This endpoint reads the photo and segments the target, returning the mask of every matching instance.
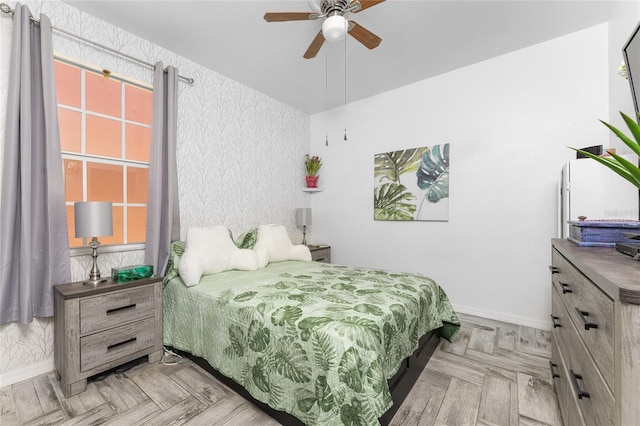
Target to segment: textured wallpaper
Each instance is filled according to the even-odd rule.
[[[177,66],[181,75],[195,78],[195,85],[180,82],[178,129],[178,167],[182,238],[189,227],[225,225],[236,235],[260,224],[278,223],[286,226],[295,243],[302,239],[301,233],[295,226],[294,209],[308,205],[308,195],[302,192],[304,177],[303,156],[309,150],[310,118],[304,113],[142,39],[57,1],[25,1],[35,16],[44,12],[51,20],[53,25],[152,63],[162,59],[164,64]],[[41,318],[28,325],[13,323],[0,327],[0,347],[2,351],[0,362],[0,378],[33,365],[53,361],[53,318]],[[148,82],[152,81],[152,71],[146,67],[110,54],[54,31],[54,51],[67,56]],[[112,267],[144,263],[144,251],[100,254],[99,265],[104,277]],[[91,258],[87,256],[72,257],[72,276],[75,281],[88,277]],[[2,73],[0,79],[4,81],[9,77]],[[4,27],[8,18],[1,15]],[[8,1],[9,6],[14,7],[15,2]]]

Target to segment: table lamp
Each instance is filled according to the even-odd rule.
[[[112,206],[112,202],[78,202],[74,204],[75,224],[75,238],[92,238],[88,245],[92,250],[92,255],[93,263],[89,278],[83,283],[91,285],[96,285],[107,280],[101,278],[101,274],[97,264],[97,249],[100,244],[97,237],[113,235]]]
[[[312,208],[297,208],[296,211],[296,223],[298,227],[302,227],[303,231],[303,237],[302,244],[305,245],[307,244],[306,239],[306,227],[312,224]]]

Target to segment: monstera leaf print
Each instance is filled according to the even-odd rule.
[[[436,203],[449,195],[449,143],[442,145],[437,145],[430,149],[427,149],[422,156],[422,163],[416,173],[418,187],[425,191],[424,196],[430,203]]]
[[[311,377],[311,368],[308,362],[309,360],[305,352],[300,343],[294,342],[293,338],[286,336],[279,340],[276,346],[276,351],[274,357],[274,364],[277,372],[283,376],[297,383],[302,383],[309,382]]]
[[[362,371],[364,364],[355,348],[351,347],[343,353],[339,366],[339,380],[348,387],[356,392],[362,392],[363,384],[363,376]]]
[[[413,220],[413,215],[416,210],[416,206],[413,202],[416,198],[403,184],[389,183],[385,183],[375,188],[374,195],[374,218],[378,220]]]
[[[401,174],[414,172],[419,168],[421,151],[418,149],[409,149],[409,150],[389,152],[380,154],[376,154],[374,158],[375,162],[374,176],[381,182],[384,177],[394,182],[399,183]]]

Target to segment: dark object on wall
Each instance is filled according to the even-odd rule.
[[[603,146],[601,145],[597,145],[595,146],[588,147],[584,148],[581,148],[581,150],[591,153],[595,155],[602,155],[603,153]],[[577,151],[576,156],[577,159],[582,158],[587,158],[587,156]]]
[[[636,121],[640,124],[640,118],[638,115],[638,111],[640,111],[640,31],[640,22],[633,31],[629,39],[625,44],[622,50],[627,72],[627,77],[630,85]]]

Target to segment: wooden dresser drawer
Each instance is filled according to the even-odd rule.
[[[614,400],[612,394],[600,375],[588,352],[572,324],[568,324],[562,336],[563,341],[558,343],[561,348],[565,346],[567,350],[563,352],[565,365],[568,376],[570,390],[577,399],[578,407],[589,424],[600,425],[614,425]]]
[[[569,375],[564,367],[565,364],[561,353],[557,345],[555,337],[556,330],[554,330],[552,336],[552,360],[550,365],[553,378],[554,386],[558,399],[559,405],[564,423],[564,425],[571,426],[586,426],[587,424],[584,420],[573,395],[571,386],[569,382]]]
[[[557,289],[553,286],[552,293],[553,339],[552,350],[552,362],[559,367],[552,369],[559,377],[554,379],[560,407],[566,421],[570,417],[574,420],[565,424],[582,424],[581,415],[586,419],[594,419],[594,424],[612,424],[613,418],[613,397],[598,372],[587,349],[583,344]],[[583,396],[578,389],[588,392],[589,396]]]
[[[614,301],[594,285],[579,271],[558,253],[553,252],[553,264],[558,268],[559,273],[554,275],[553,284],[560,295],[563,304],[577,330],[595,361],[610,390],[613,390],[614,378],[613,348],[614,334]]]
[[[80,369],[82,372],[87,371],[123,357],[148,348],[153,347],[156,342],[155,331],[155,318],[149,318],[144,320],[138,321],[80,338]]]
[[[153,316],[155,309],[154,287],[150,285],[131,289],[113,292],[98,296],[87,298],[80,301],[80,331],[82,335],[129,322],[138,319]]]

